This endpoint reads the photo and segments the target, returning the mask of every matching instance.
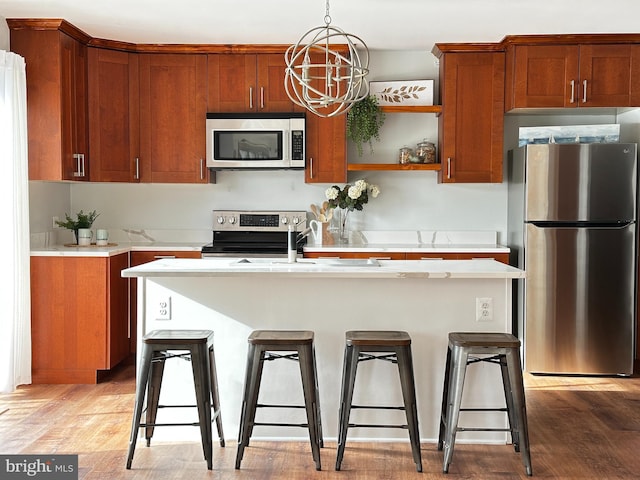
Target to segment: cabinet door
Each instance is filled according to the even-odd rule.
[[[578,101],[580,106],[589,107],[624,107],[631,106],[630,100],[632,60],[632,45],[618,45],[580,45],[580,94]]]
[[[139,59],[140,82],[140,178],[142,182],[161,183],[207,183],[209,174],[205,164],[206,147],[205,142],[207,61],[206,56],[197,54],[140,54]]]
[[[284,54],[261,54],[257,56],[257,78],[256,102],[258,111],[273,112],[290,112],[294,110],[294,104],[287,94],[284,85],[285,70],[286,66]]]
[[[41,30],[17,29],[10,32],[11,50],[24,57],[26,62],[28,140],[29,160],[29,179],[53,181],[66,180],[88,180],[88,159],[86,147],[86,98],[85,47],[67,35],[56,30]],[[84,155],[85,167],[83,176],[80,155]]]
[[[87,50],[86,46],[66,35],[61,34],[62,74],[62,89],[61,93],[62,105],[62,153],[65,165],[64,176],[67,180],[89,181],[90,177],[90,159],[88,153],[87,102]],[[69,172],[69,164],[72,168]]]
[[[346,127],[346,115],[340,115],[335,117],[325,118],[320,117],[310,112],[306,112],[306,158],[305,183],[343,183],[347,181]]]
[[[439,119],[439,139],[442,168],[439,173],[439,182],[502,182],[504,87],[504,54],[500,52],[483,52],[481,53],[446,53],[442,56],[440,64],[441,94],[443,112]]]
[[[71,257],[31,257],[31,292],[32,374],[34,383],[97,383],[97,370],[107,368],[106,338],[107,330],[107,260],[103,258]]]
[[[208,112],[248,112],[255,111],[256,104],[254,100],[256,85],[256,54],[210,54],[207,59],[208,63]]]
[[[129,267],[129,253],[124,253],[109,258],[108,265],[107,289],[108,295],[108,312],[107,355],[108,355],[106,364],[109,369],[114,367],[123,360],[129,356],[130,327],[129,310],[129,279],[121,276],[122,270]]]
[[[549,45],[539,46],[521,45],[513,47],[513,58],[513,84],[508,86],[507,93],[507,106],[509,110],[515,108],[566,108],[577,107],[580,87],[578,83],[578,69],[579,47],[575,45]]]
[[[139,166],[137,162],[139,155],[139,130],[138,59],[137,54],[97,48],[88,48],[89,72],[89,116],[91,163],[91,180],[105,182],[139,182]]]

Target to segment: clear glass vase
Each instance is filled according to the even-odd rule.
[[[348,222],[349,218],[349,209],[336,208],[333,213],[332,222],[332,230],[337,242],[344,243],[349,243],[349,226]]]

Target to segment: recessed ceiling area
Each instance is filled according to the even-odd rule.
[[[430,50],[436,42],[499,42],[505,35],[524,34],[589,33],[638,33],[640,3],[636,0],[618,0],[609,3],[595,0],[330,0],[331,24],[358,36],[373,50]],[[307,30],[324,24],[325,0],[182,0],[173,2],[153,0],[0,0],[0,18],[63,18],[93,37],[136,43],[233,44],[288,44],[296,42]]]

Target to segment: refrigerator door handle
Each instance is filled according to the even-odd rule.
[[[531,221],[525,222],[540,228],[590,228],[613,229],[623,229],[635,223],[634,220],[620,220],[622,221],[610,222],[569,222],[547,221]]]

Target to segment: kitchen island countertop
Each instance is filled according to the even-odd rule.
[[[243,276],[248,275],[300,277],[384,278],[524,278],[524,271],[490,259],[458,260],[378,260],[374,261],[345,259],[301,259],[294,263],[289,263],[284,259],[206,258],[204,259],[161,259],[124,270],[121,274],[125,277],[154,277]]]

